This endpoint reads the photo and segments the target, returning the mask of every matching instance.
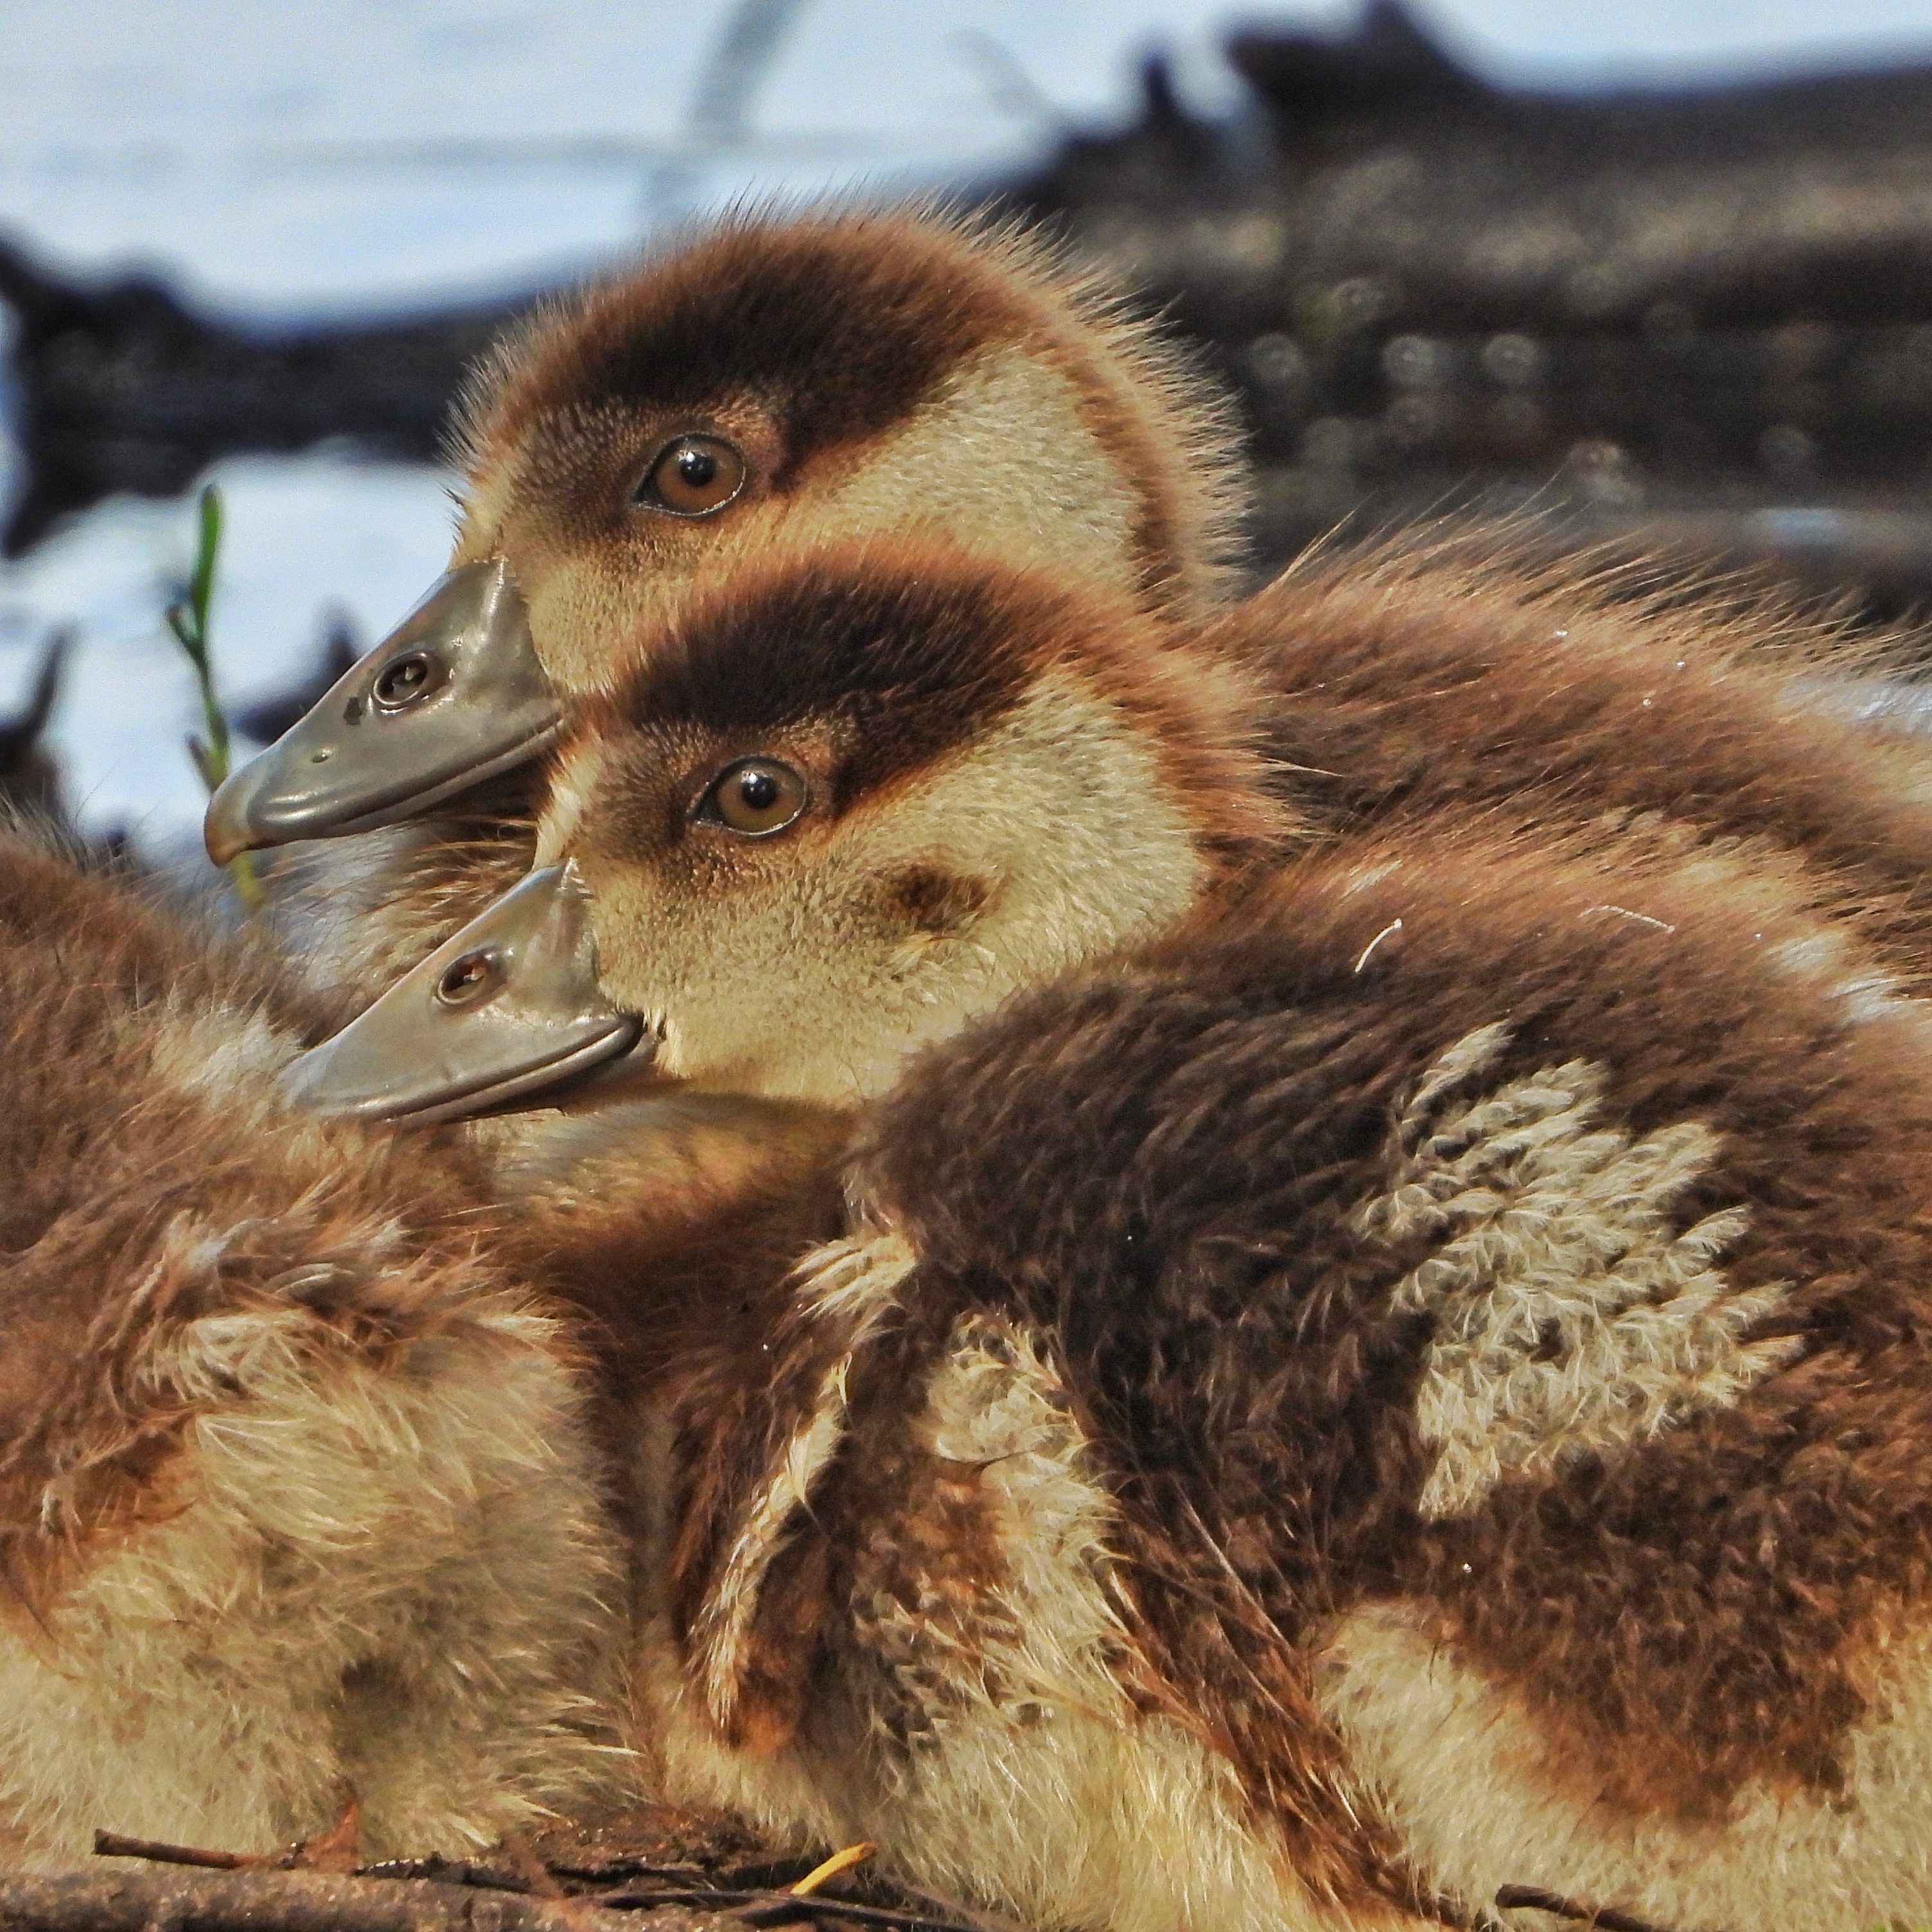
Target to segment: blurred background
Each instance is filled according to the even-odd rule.
[[[192,491],[213,478],[229,512],[212,631],[224,695],[249,730],[271,736],[327,667],[374,642],[440,571],[452,524],[436,424],[460,369],[515,306],[738,197],[844,188],[884,196],[940,187],[1049,214],[1165,307],[1243,395],[1264,486],[1254,562],[1264,570],[1344,518],[1358,530],[1453,504],[1544,511],[1551,538],[1760,562],[1884,617],[1918,608],[1932,573],[1932,0],[1447,0],[1239,14],[1220,0],[9,0],[0,21],[0,788],[58,783],[81,824],[162,856],[192,840],[202,795],[181,741],[198,719],[192,677],[160,621],[192,554]]]

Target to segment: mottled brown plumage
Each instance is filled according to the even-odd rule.
[[[563,755],[541,842],[587,886],[606,992],[660,1026],[669,1070],[826,1113],[826,1138],[775,1132],[754,1186],[694,1249],[727,1316],[693,1322],[694,1275],[650,1241],[603,1244],[598,1292],[624,1312],[640,1507],[639,1722],[673,1796],[730,1802],[790,1834],[879,1838],[903,1870],[1047,1922],[1114,1929],[1474,1923],[1502,1884],[1534,1885],[1670,1926],[1854,1929],[1932,1910],[1922,1823],[1932,1790],[1932,1030],[1872,966],[1850,889],[1687,812],[1690,833],[1601,824],[1559,790],[1336,811],[1258,773],[1276,699],[1244,686],[1222,640],[1194,651],[1134,611],[902,539],[749,572],[651,646]],[[830,1201],[838,1110],[860,1106],[864,1144],[845,1173],[847,1231],[771,1280]],[[724,786],[747,763],[797,778],[796,814],[771,826]]]
[[[487,1260],[482,1174],[460,1150],[293,1119],[281,1107],[275,1076],[315,1025],[310,1005],[246,947],[219,940],[128,878],[87,876],[40,843],[0,836],[0,1845],[13,1859],[63,1862],[86,1854],[94,1828],[266,1852],[331,1823],[350,1789],[361,1798],[366,1847],[407,1853],[470,1846],[610,1782],[611,1555],[572,1343],[560,1324]]]
[[[1535,562],[1523,548],[1524,532],[1505,527],[1422,533],[1373,550],[1317,554],[1206,628],[1202,643],[1242,664],[1270,694],[1264,741],[1297,808],[1336,826],[1499,808],[1554,830],[1634,820],[1681,848],[1727,847],[1754,868],[1778,870],[1781,853],[1800,857],[1814,902],[1828,914],[1853,915],[1894,973],[1915,981],[1932,968],[1932,752],[1922,735],[1870,718],[1872,687],[1858,676],[1886,668],[1884,642],[1850,638],[1830,620],[1762,586],[1646,586],[1632,568]]]

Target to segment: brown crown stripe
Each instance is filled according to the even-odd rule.
[[[826,730],[838,770],[837,809],[905,779],[981,736],[1056,673],[1075,677],[1118,705],[1165,764],[1174,797],[1200,824],[1202,844],[1230,860],[1271,847],[1288,834],[1288,822],[1262,799],[1258,766],[1242,746],[1234,713],[1250,695],[1242,684],[1173,654],[1161,627],[1121,601],[1060,590],[1036,574],[1005,569],[916,538],[885,535],[778,557],[698,594],[673,631],[636,655],[608,698],[585,705],[576,742],[619,747],[627,730],[644,741],[627,750],[600,791],[597,810],[613,820],[586,828],[593,838],[622,838],[628,804],[692,760],[693,733],[703,734],[704,755],[720,747],[748,750],[791,728]]]
[[[668,649],[656,644],[620,686],[613,704],[633,728],[664,729],[688,724],[723,738],[746,738],[806,724],[844,726],[850,790],[867,790],[976,736],[1019,703],[1034,679],[1038,639],[1052,617],[1076,614],[1077,607],[1028,582],[956,568],[934,577],[892,568],[886,547],[829,561],[813,556],[794,568],[763,572],[732,584],[686,614]]]
[[[988,343],[1013,339],[1025,328],[1024,311],[992,277],[974,272],[973,256],[906,222],[732,225],[634,276],[589,292],[574,311],[538,322],[534,337],[478,414],[478,446],[487,452],[585,409],[619,405],[692,412],[728,397],[755,395],[779,416],[793,452],[817,451],[874,434],[909,415],[946,372]]]

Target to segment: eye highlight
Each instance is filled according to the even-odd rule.
[[[640,506],[690,518],[706,516],[727,506],[742,492],[749,471],[743,455],[731,443],[716,436],[692,434],[680,436],[663,447],[652,458],[633,500]]]
[[[710,785],[692,816],[700,822],[716,824],[742,837],[764,837],[785,830],[799,818],[809,801],[809,791],[803,776],[790,766],[770,758],[748,758],[728,767]]]

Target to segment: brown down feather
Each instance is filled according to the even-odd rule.
[[[1910,979],[1932,968],[1932,749],[1921,735],[1865,718],[1872,689],[1858,679],[1886,668],[1888,646],[1851,638],[1832,620],[1765,586],[1648,586],[1630,567],[1536,560],[1525,526],[1456,526],[1395,539],[1376,549],[1318,554],[1204,629],[1202,644],[1240,664],[1270,694],[1262,745],[1281,766],[1277,784],[1300,812],[1334,828],[1490,808],[1562,832],[1600,819],[1646,819],[1683,841],[1738,848],[1742,862],[1775,869],[1779,851],[1801,855],[1820,910],[1853,916],[1894,970]]]
[[[610,1582],[614,1568],[573,1339],[490,1258],[482,1171],[454,1134],[397,1138],[289,1116],[275,1076],[316,1028],[313,1010],[248,940],[221,938],[136,878],[87,874],[32,833],[0,832],[0,1858],[40,1863],[84,1855],[95,1827],[265,1852],[332,1823],[350,1790],[361,1798],[367,1852],[458,1851],[608,1786],[614,1718]]]

